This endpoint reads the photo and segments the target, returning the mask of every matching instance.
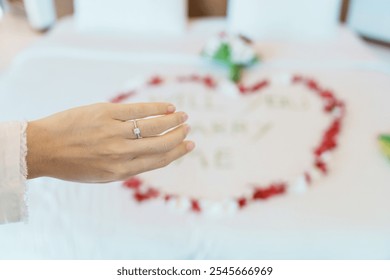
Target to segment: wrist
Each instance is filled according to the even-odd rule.
[[[40,121],[31,121],[33,122],[28,122],[26,134],[27,140],[27,152],[26,161],[28,173],[27,178],[32,179],[44,176],[47,176],[48,156],[47,158],[48,142],[45,138],[44,130],[41,126]]]

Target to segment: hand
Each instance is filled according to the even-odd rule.
[[[28,179],[44,176],[79,182],[107,182],[126,179],[140,173],[165,166],[189,152],[195,147],[193,142],[184,140],[190,128],[184,123],[187,119],[187,115],[182,112],[175,112],[175,108],[172,104],[161,103],[118,104],[102,103],[72,109],[38,120],[29,122],[27,129],[27,142],[28,150],[27,157]],[[136,120],[141,132],[142,139],[137,139],[133,131],[134,124],[131,120]]]

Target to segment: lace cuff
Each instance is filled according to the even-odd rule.
[[[27,154],[27,141],[26,136],[27,122],[8,122],[6,123],[0,123],[0,223],[19,222],[17,221],[27,220],[26,184],[27,172],[26,156]]]

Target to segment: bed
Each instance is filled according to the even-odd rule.
[[[139,203],[131,199],[131,193],[119,183],[101,184],[82,184],[42,178],[29,181],[29,223],[3,225],[0,229],[0,259],[390,259],[390,164],[379,152],[376,141],[376,134],[389,130],[390,110],[390,68],[374,57],[357,37],[345,27],[340,26],[333,39],[305,42],[256,41],[255,46],[262,55],[263,63],[250,70],[260,75],[284,72],[299,73],[315,78],[332,87],[347,104],[348,113],[330,174],[304,195],[280,197],[248,208],[235,214],[212,217],[171,209],[159,201]],[[68,18],[60,23],[49,35],[22,53],[7,72],[0,79],[0,121],[15,119],[36,119],[74,106],[105,101],[120,91],[131,77],[156,73],[191,73],[195,71],[223,75],[223,70],[206,62],[199,57],[199,52],[208,38],[226,27],[226,20],[222,18],[191,20],[188,33],[180,36],[163,37],[126,38],[114,35],[79,34],[75,29],[73,18]]]

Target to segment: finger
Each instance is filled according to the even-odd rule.
[[[145,138],[134,140],[128,140],[132,152],[130,153],[137,157],[140,156],[155,154],[165,153],[173,149],[180,144],[181,144],[187,135],[190,129],[188,125],[182,125],[174,129],[161,136],[155,137]]]
[[[110,113],[111,111],[111,116],[115,119],[124,121],[143,118],[151,116],[163,115],[172,113],[176,110],[175,106],[169,103],[135,103],[131,104],[111,104]]]
[[[136,135],[134,132],[135,124],[140,130],[141,137],[150,137],[159,135],[168,130],[178,126],[184,123],[188,118],[187,114],[183,112],[179,112],[181,113],[176,113],[153,118],[136,120],[136,125],[133,121],[123,122],[121,124],[121,129],[125,138],[136,139]]]
[[[128,177],[144,172],[164,167],[168,165],[172,162],[176,160],[185,155],[194,149],[195,143],[191,141],[185,141],[173,149],[165,153],[143,156],[139,157],[129,162],[128,170],[131,170],[131,174],[129,171]]]

